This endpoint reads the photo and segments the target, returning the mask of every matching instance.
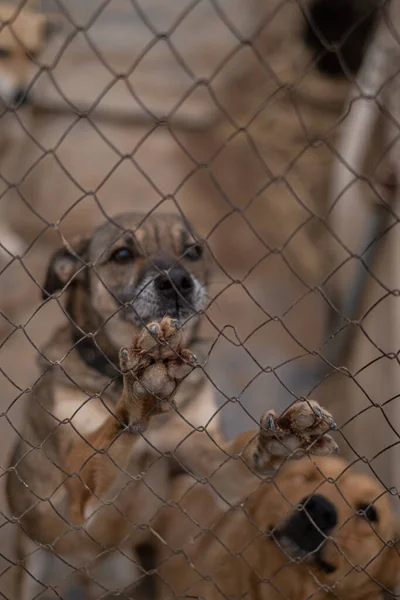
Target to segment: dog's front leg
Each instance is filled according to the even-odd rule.
[[[223,442],[214,439],[205,431],[192,431],[174,452],[178,459],[195,473],[209,482],[221,500],[231,505],[241,500],[259,480],[261,476],[277,469],[285,460],[302,457],[306,454],[315,455],[327,455],[338,451],[338,446],[328,432],[337,428],[331,415],[313,400],[299,400],[294,403],[278,418],[273,411],[268,411],[261,417],[260,429],[241,434],[231,441]]]
[[[65,462],[65,469],[68,474],[65,484],[69,493],[71,521],[77,525],[85,520],[86,505],[98,502],[110,488],[115,488],[118,478],[132,460],[136,443],[152,416],[168,409],[179,382],[195,367],[195,355],[188,350],[181,347],[181,333],[177,322],[166,317],[162,321],[151,323],[139,336],[135,337],[130,347],[121,349],[120,354],[120,367],[123,374],[123,392],[113,414],[109,416],[102,426],[86,438],[79,441],[70,451]]]

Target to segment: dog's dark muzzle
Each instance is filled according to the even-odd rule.
[[[181,266],[177,266],[167,271],[161,273],[154,279],[154,284],[158,294],[161,298],[167,301],[175,301],[180,298],[187,300],[191,296],[194,286],[193,279],[189,272]]]
[[[321,554],[323,544],[326,539],[331,533],[337,524],[337,512],[335,506],[327,499],[323,495],[316,494],[304,498],[300,503],[297,510],[290,516],[283,527],[274,532],[274,536],[284,551],[290,549],[290,554],[295,554],[304,557],[306,556],[315,562],[315,564],[326,572],[331,572],[336,569],[324,561]]]
[[[154,260],[151,264],[145,266],[140,274],[135,288],[126,289],[117,295],[122,303],[130,305],[127,315],[131,315],[130,308],[138,316],[141,322],[146,323],[152,320],[161,318],[166,315],[176,319],[184,321],[198,311],[201,307],[196,290],[197,282],[189,271],[175,261]]]

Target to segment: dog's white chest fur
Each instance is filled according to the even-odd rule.
[[[80,434],[84,436],[94,431],[103,424],[105,420],[110,414],[102,401],[96,397],[91,397],[80,390],[75,390],[71,387],[60,387],[55,388],[53,415],[60,421],[64,421],[69,420],[74,427]]]

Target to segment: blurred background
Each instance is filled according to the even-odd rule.
[[[4,472],[13,440],[18,434],[26,392],[40,375],[36,362],[40,347],[66,319],[60,301],[41,301],[41,287],[49,258],[56,248],[122,211],[159,212],[181,211],[209,246],[213,254],[214,270],[204,333],[211,340],[207,369],[215,385],[226,435],[231,436],[253,425],[268,405],[280,411],[297,397],[313,397],[331,410],[339,425],[338,441],[344,454],[360,463],[391,489],[400,485],[397,463],[400,380],[399,247],[397,165],[400,106],[398,102],[400,23],[396,2],[365,0],[185,0],[170,2],[157,0],[46,0],[35,2],[0,2],[0,464]],[[5,571],[12,557],[8,549],[11,530],[4,515],[0,532]],[[6,577],[0,577],[0,588],[6,596]]]

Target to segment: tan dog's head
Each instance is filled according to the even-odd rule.
[[[205,307],[208,264],[206,248],[195,236],[179,216],[171,215],[148,216],[133,214],[123,214],[97,229],[91,237],[80,241],[74,250],[63,249],[56,252],[51,261],[44,287],[44,298],[65,287],[69,288],[67,308],[71,316],[86,332],[98,329],[106,330],[109,338],[117,348],[129,343],[133,334],[150,322],[168,316],[178,320],[189,330],[198,322],[198,313]]]
[[[386,491],[371,477],[356,472],[342,459],[335,457],[312,459],[306,458],[289,464],[274,477],[275,486],[267,492],[267,503],[257,500],[257,522],[269,530],[282,560],[278,578],[275,582],[278,586],[303,585],[311,592],[327,585],[338,598],[362,599],[378,597],[384,588],[392,588],[400,578],[400,558],[397,550],[391,546],[391,540],[396,539],[396,522]],[[298,571],[293,574],[292,568]]]
[[[18,105],[25,100],[33,76],[36,69],[33,61],[46,44],[51,34],[56,30],[55,23],[45,16],[17,5],[6,4],[0,3],[0,100],[4,104],[9,106]]]

